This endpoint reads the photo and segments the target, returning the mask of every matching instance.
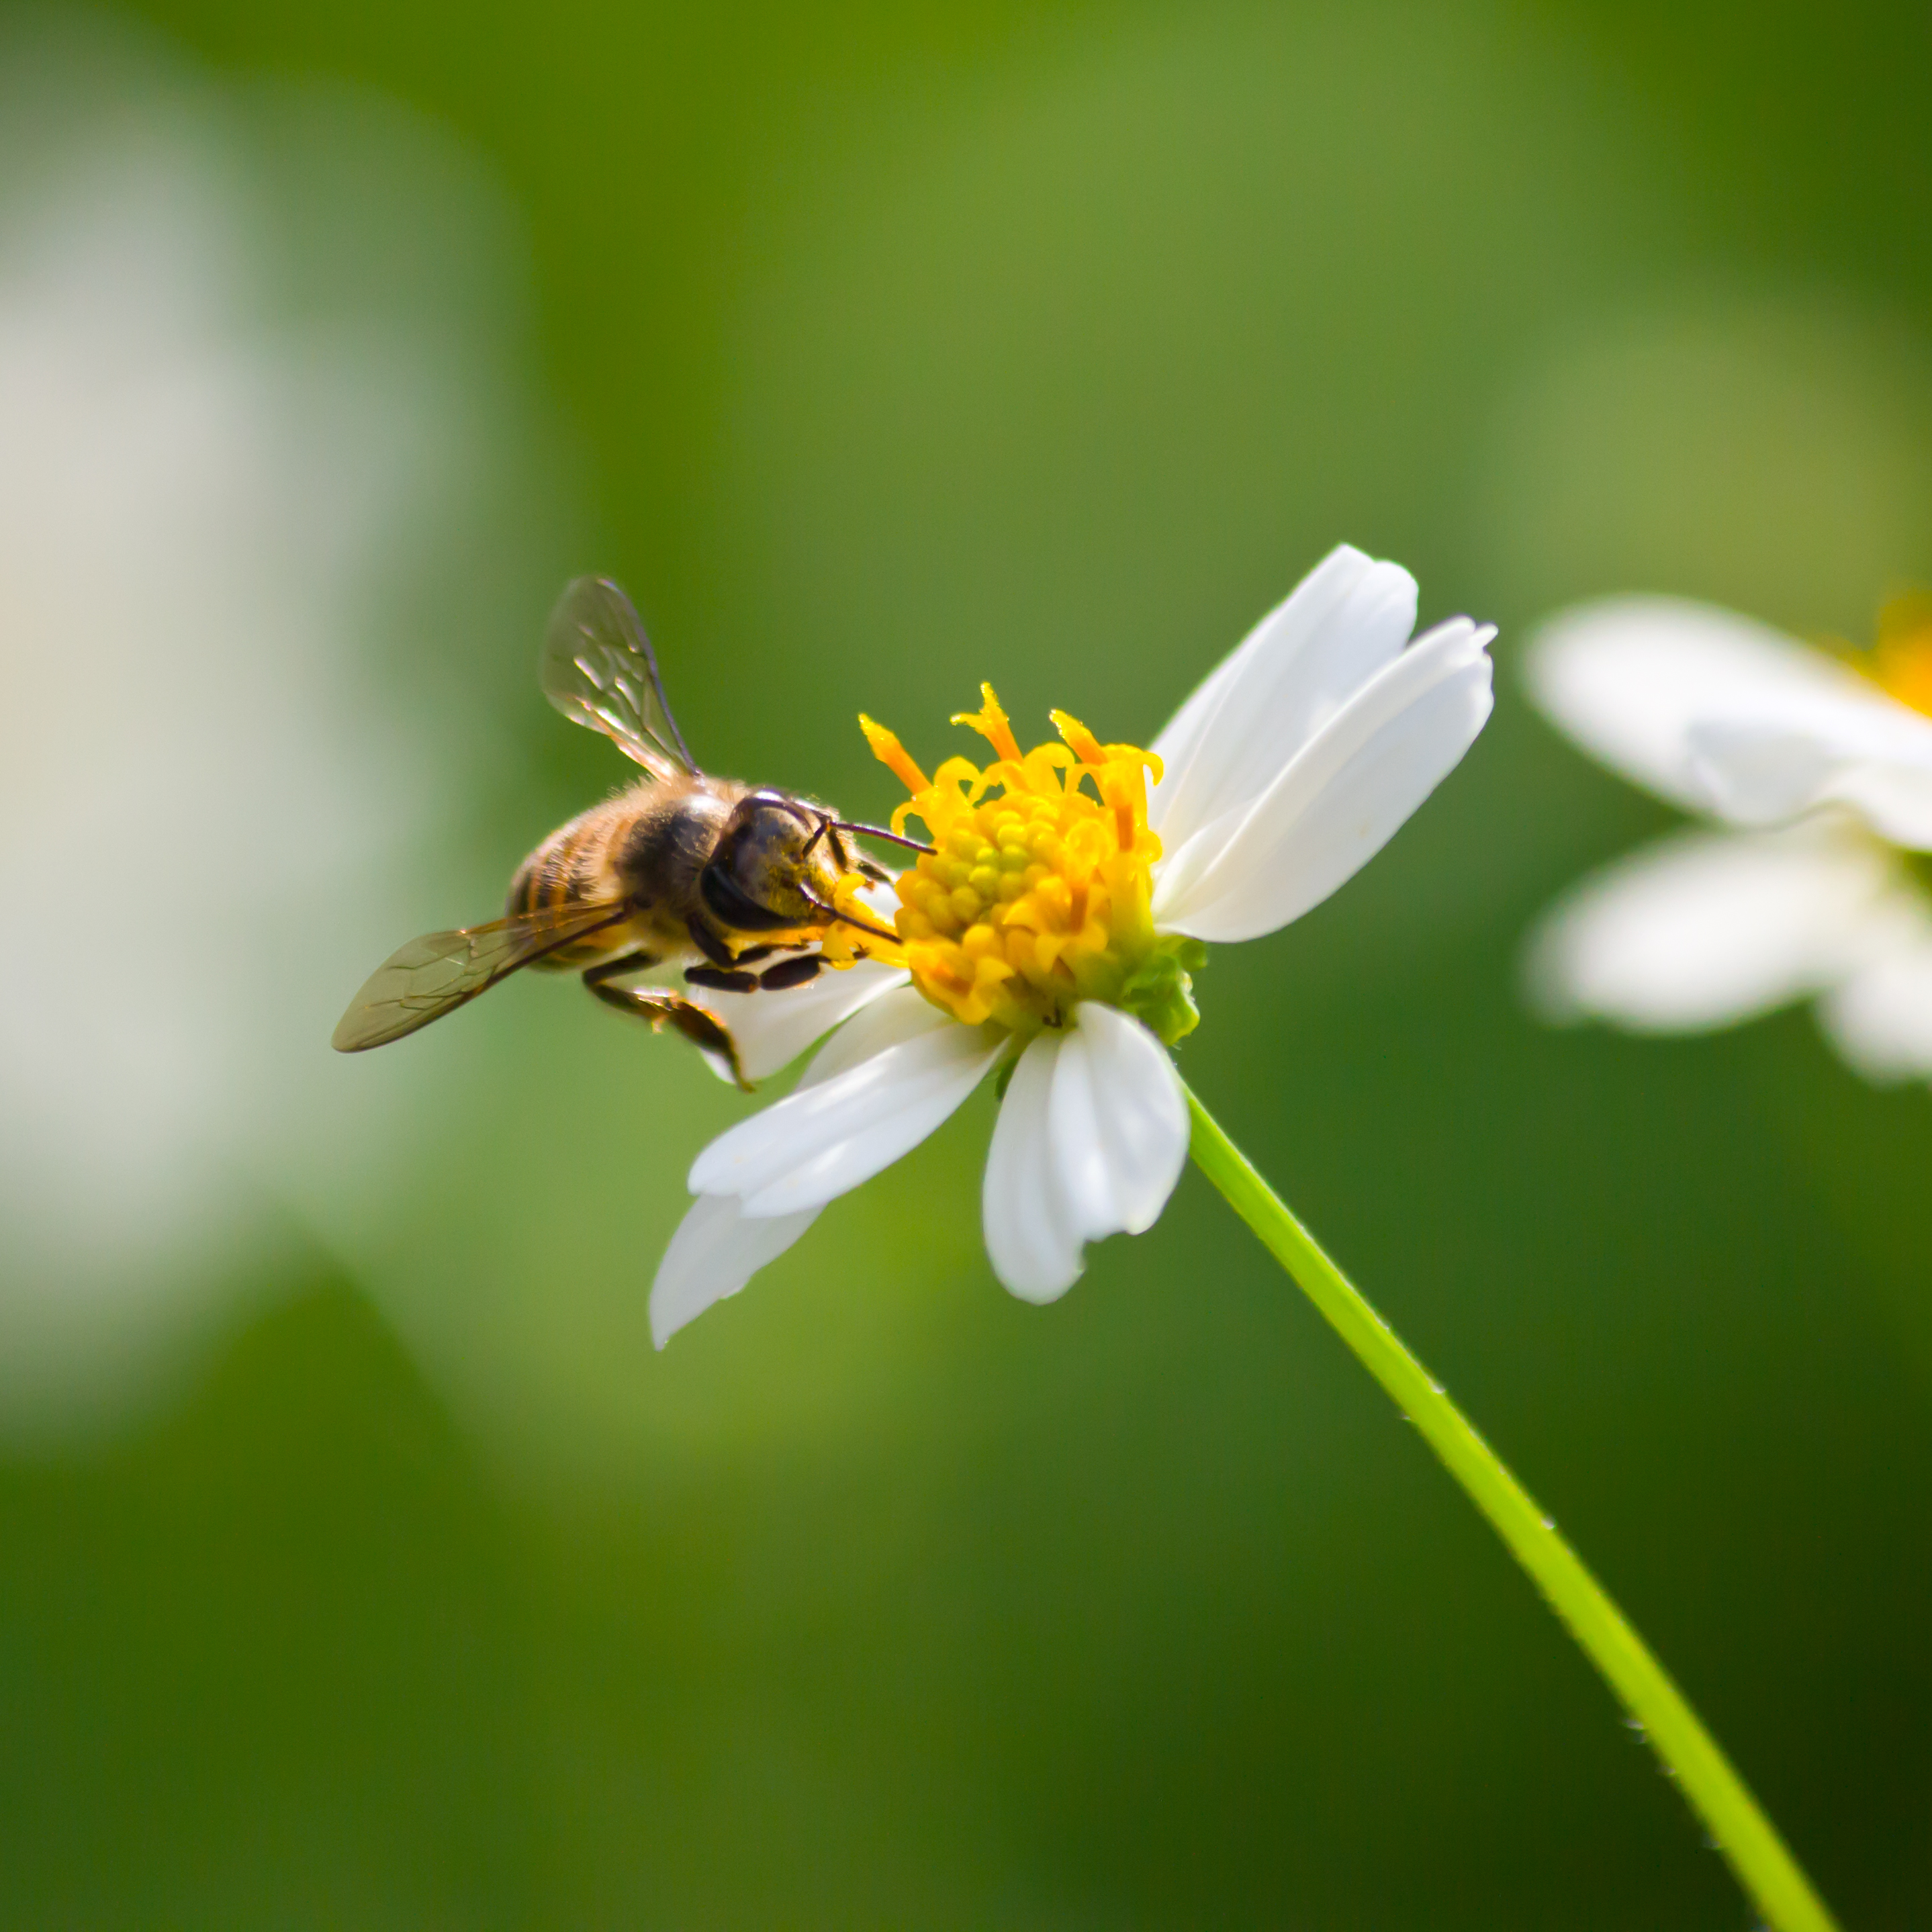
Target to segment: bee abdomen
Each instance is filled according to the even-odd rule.
[[[578,903],[606,902],[625,896],[623,886],[609,862],[610,849],[620,815],[608,802],[569,822],[542,842],[524,861],[513,878],[508,896],[507,911],[514,917],[541,910],[556,910]],[[537,964],[567,970],[600,959],[611,950],[611,938],[600,933],[560,948]]]

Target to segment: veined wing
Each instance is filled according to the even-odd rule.
[[[360,1052],[405,1036],[470,1000],[509,974],[556,949],[627,917],[628,908],[621,901],[577,904],[508,917],[471,928],[424,935],[400,947],[373,974],[346,1010],[334,1034],[332,1044],[340,1052]]]
[[[608,578],[583,577],[568,585],[548,622],[541,658],[541,687],[550,703],[572,721],[608,735],[625,753],[659,780],[697,770],[669,709],[652,648],[634,607],[620,588]]]

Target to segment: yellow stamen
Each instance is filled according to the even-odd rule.
[[[1054,710],[1048,716],[1064,740],[1082,761],[1097,769],[1108,763],[1106,752],[1085,726],[1064,710]]]
[[[1892,600],[1881,610],[1875,652],[1877,680],[1894,698],[1922,712],[1932,714],[1932,595],[1921,592]]]
[[[1868,652],[1850,648],[1846,652],[1854,668],[1900,703],[1923,713],[1932,716],[1932,592],[1916,590],[1891,600],[1880,610],[1874,645]]]
[[[1054,713],[1063,741],[1022,752],[990,686],[982,686],[982,709],[954,720],[981,734],[996,756],[984,769],[958,757],[946,760],[928,782],[890,732],[861,720],[875,754],[906,783],[912,795],[893,814],[896,830],[910,816],[921,819],[935,848],[898,877],[897,926],[906,962],[924,996],[968,1024],[993,1021],[1023,1035],[1064,1022],[1074,1003],[1085,998],[1115,1002],[1154,950],[1150,870],[1162,848],[1147,824],[1147,781],[1159,760],[1134,746],[1104,746],[1076,719]]]
[[[950,722],[973,729],[986,738],[1001,759],[1018,764],[1022,755],[1011,730],[1009,718],[1000,705],[991,684],[982,682],[981,688],[982,706],[980,712],[955,714]]]
[[[858,722],[875,756],[898,776],[910,792],[918,793],[927,789],[928,782],[919,766],[907,754],[896,735],[861,713]]]

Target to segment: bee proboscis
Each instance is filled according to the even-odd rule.
[[[856,955],[896,935],[834,897],[849,874],[884,880],[885,871],[850,842],[859,834],[913,847],[917,842],[844,820],[829,808],[784,791],[707,776],[692,760],[666,702],[652,649],[633,605],[611,580],[585,577],[568,586],[547,627],[539,674],[544,695],[566,718],[608,736],[645,776],[551,834],[525,860],[512,880],[506,916],[480,926],[424,935],[398,950],[370,976],[337,1026],[332,1044],[345,1053],[381,1046],[418,1030],[526,966],[579,971],[586,987],[610,1005],[682,1033],[746,1086],[728,1026],[710,1009],[669,988],[620,984],[649,970],[680,967],[687,986],[742,994],[777,992],[811,980],[827,963],[820,946],[836,925],[853,928]]]

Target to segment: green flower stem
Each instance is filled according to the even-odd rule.
[[[1569,1544],[1443,1390],[1306,1231],[1189,1090],[1193,1159],[1411,1420],[1490,1522],[1642,1730],[1774,1932],[1834,1932],[1834,1922],[1775,1830],[1682,1693]]]

